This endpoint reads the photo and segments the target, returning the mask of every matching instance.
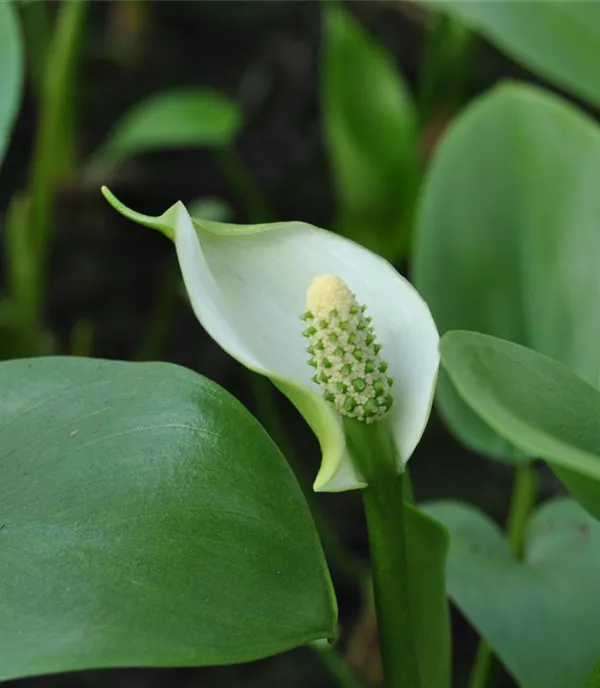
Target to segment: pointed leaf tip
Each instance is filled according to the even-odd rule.
[[[172,225],[168,218],[169,213],[175,208],[183,204],[179,201],[160,216],[148,216],[137,212],[131,209],[124,204],[111,192],[109,188],[103,185],[100,190],[104,197],[115,210],[125,217],[137,223],[155,230],[159,231],[171,240],[174,240],[174,231]]]

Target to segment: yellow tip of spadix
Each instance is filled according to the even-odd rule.
[[[355,297],[346,284],[337,276],[330,274],[325,274],[314,278],[308,288],[306,296],[306,308],[315,315],[326,315],[336,308],[340,311],[348,311],[356,302]]]

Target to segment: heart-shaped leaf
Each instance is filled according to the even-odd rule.
[[[559,362],[516,344],[481,334],[465,332],[450,332],[443,336],[441,347],[442,362],[462,398],[490,427],[528,454],[546,459],[576,498],[596,517],[600,516],[600,392],[577,376]]]
[[[137,364],[70,358],[43,358],[0,363],[0,559],[0,678],[96,667],[133,666],[182,666],[232,663],[255,659],[334,634],[335,600],[323,555],[305,501],[284,459],[261,427],[237,401],[215,384],[185,369],[162,363]]]
[[[324,3],[324,32],[322,97],[325,134],[336,189],[339,217],[339,231],[391,260],[400,258],[408,247],[415,195],[420,179],[420,169],[415,106],[390,54],[371,37],[340,3]]]
[[[488,333],[528,346],[561,361],[595,386],[600,368],[600,322],[598,266],[600,262],[600,197],[596,181],[600,176],[600,131],[596,123],[558,98],[535,88],[512,85],[500,87],[471,105],[455,123],[437,151],[426,185],[420,215],[414,265],[416,284],[430,306],[440,330],[465,329]],[[508,459],[517,459],[523,455],[486,426],[459,398],[445,374],[441,376],[438,390],[442,412],[461,439],[477,451]]]
[[[596,56],[600,53],[600,5],[595,2],[477,2],[461,0],[446,0],[435,2],[426,1],[428,5],[458,17],[527,67],[574,93],[600,106],[600,64]]]
[[[13,125],[20,99],[22,84],[23,72],[22,43],[16,10],[11,2],[0,2],[0,164],[1,164]]]
[[[198,89],[159,93],[138,104],[118,122],[114,130],[91,159],[90,164],[94,169],[116,163],[128,157],[147,152],[169,149],[199,147],[220,148],[232,144],[239,131],[242,121],[241,112],[235,103],[220,94]]]
[[[600,576],[600,525],[571,500],[556,500],[541,507],[529,522],[523,562],[515,559],[500,529],[482,513],[464,504],[443,502],[428,505],[425,510],[451,530],[451,539],[447,576],[449,594],[462,612],[486,640],[522,688],[583,688],[600,654],[600,597],[597,593]]]

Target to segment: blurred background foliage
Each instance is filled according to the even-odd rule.
[[[596,33],[576,6],[587,5],[591,20],[600,12],[594,3],[543,3],[550,10],[536,13],[530,3],[443,3],[446,14],[437,13],[439,3],[377,2],[190,2],[123,0],[112,2],[15,2],[22,28],[25,63],[22,97],[19,92],[20,70],[7,2],[0,3],[0,77],[6,88],[0,103],[0,157],[6,141],[6,157],[0,169],[1,253],[0,356],[6,358],[54,352],[131,360],[163,359],[187,366],[222,384],[249,407],[277,440],[303,485],[308,487],[319,463],[316,442],[286,400],[223,353],[198,325],[184,298],[171,245],[164,238],[121,220],[104,202],[98,188],[107,183],[129,206],[156,215],[180,198],[200,217],[241,222],[300,219],[338,231],[385,256],[416,282],[429,300],[441,330],[458,325],[448,314],[462,307],[442,298],[446,281],[457,298],[474,286],[460,281],[478,262],[454,273],[444,267],[456,244],[439,236],[439,208],[451,208],[444,222],[462,227],[465,245],[474,245],[490,209],[478,204],[481,165],[491,172],[485,183],[509,187],[522,163],[495,165],[505,146],[551,170],[560,165],[575,172],[579,159],[544,159],[544,140],[533,131],[525,153],[509,130],[488,149],[489,133],[470,130],[468,146],[482,157],[472,169],[464,168],[450,141],[431,173],[428,166],[441,138],[462,107],[506,78],[530,82],[562,94],[593,114],[600,99]],[[318,496],[319,520],[340,603],[340,646],[365,685],[381,682],[373,617],[362,587],[367,547],[358,494]],[[14,685],[59,687],[262,686],[333,686],[340,667],[305,648],[250,665],[198,670],[114,670],[17,681]],[[460,498],[477,505],[499,522],[505,520],[512,468],[483,459],[461,447],[435,413],[411,465],[417,499]],[[465,620],[453,611],[455,686],[466,686],[477,637]],[[452,418],[452,401],[441,405],[455,429],[473,449],[515,460],[515,448],[492,445],[499,438],[479,437],[474,418]],[[474,301],[466,326],[521,340],[500,309],[497,322]],[[422,238],[434,247],[410,263],[418,204],[426,178],[431,186],[422,219]],[[497,105],[499,119],[524,106],[510,86],[476,105],[481,110]],[[497,237],[519,216],[508,187],[496,227],[482,228]],[[528,344],[562,357],[561,343],[546,336],[543,318]],[[585,149],[570,113],[562,113],[553,136],[570,135]],[[514,252],[494,265],[498,281],[511,280]],[[541,494],[550,496],[563,490],[551,473],[542,473]],[[564,51],[558,60],[547,39],[556,30],[562,31]],[[511,679],[497,671],[495,687],[512,686]],[[531,202],[524,198],[521,217],[531,217]],[[514,239],[532,228],[517,226]],[[583,243],[590,227],[581,226]]]

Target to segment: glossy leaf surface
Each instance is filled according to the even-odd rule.
[[[184,666],[231,663],[255,659],[333,634],[336,620],[335,603],[326,565],[305,501],[284,459],[259,424],[223,389],[192,372],[169,364],[135,364],[72,358],[21,359],[0,364],[0,639],[2,648],[1,679],[94,667],[137,666]]]
[[[489,426],[530,456],[546,459],[574,496],[596,517],[600,517],[600,392],[577,376],[561,363],[524,347],[489,336],[466,332],[448,332],[442,339],[441,348],[443,364],[462,398]]]
[[[587,99],[600,106],[600,66],[597,57],[600,52],[600,5],[595,2],[578,1],[564,2],[476,2],[460,0],[445,0],[432,3],[437,8],[458,17],[471,27],[477,30],[509,55],[529,69],[576,95]]]
[[[428,302],[441,332],[451,329],[465,329],[487,333],[523,344],[559,360],[596,386],[600,367],[600,323],[598,265],[600,261],[600,233],[597,228],[600,206],[596,180],[600,175],[600,131],[596,123],[562,100],[530,86],[502,86],[473,103],[457,120],[437,150],[426,185],[420,212],[414,270],[417,287]],[[440,377],[438,402],[451,427],[465,443],[477,451],[505,459],[520,459],[522,454],[486,426],[459,398],[445,374]]]

